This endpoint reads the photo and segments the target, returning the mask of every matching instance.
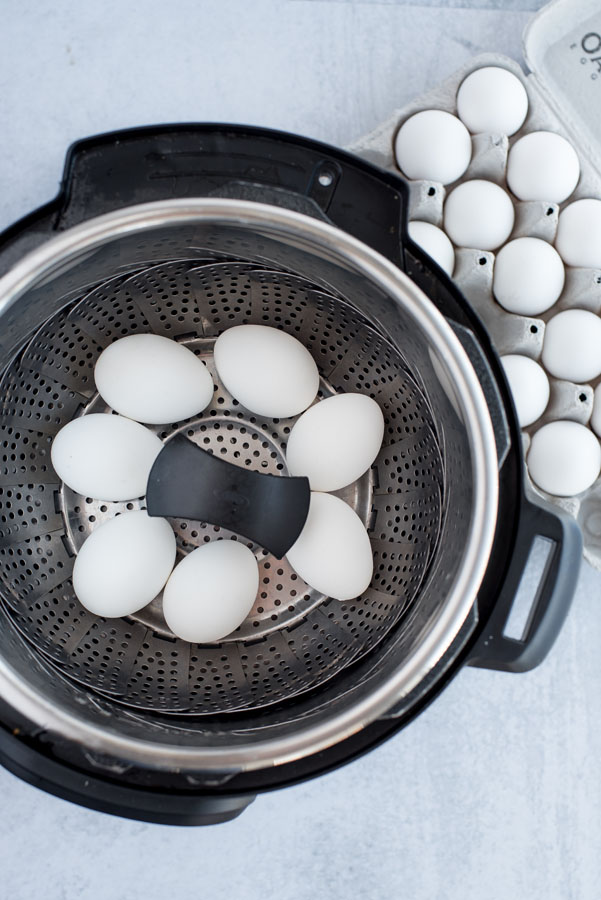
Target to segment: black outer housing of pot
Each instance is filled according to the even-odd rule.
[[[576,524],[560,513],[532,504],[525,495],[520,433],[511,397],[500,361],[482,324],[454,284],[407,236],[408,189],[402,178],[336,148],[290,134],[243,126],[183,124],[141,128],[102,135],[78,142],[69,149],[58,197],[0,234],[0,275],[24,255],[56,234],[91,217],[123,207],[156,200],[192,197],[228,197],[284,206],[331,223],[358,238],[404,270],[448,319],[472,333],[493,379],[507,420],[510,447],[499,473],[499,508],[494,545],[478,598],[478,623],[466,644],[405,713],[378,720],[346,740],[318,754],[285,765],[241,774],[209,787],[179,773],[157,772],[127,766],[117,775],[84,748],[41,733],[0,700],[0,763],[24,780],[51,793],[93,809],[150,822],[183,825],[214,824],[230,820],[244,810],[257,793],[290,785],[325,773],[361,755],[407,725],[437,696],[464,664],[521,672],[538,664],[547,653],[566,616],[579,565],[582,543]],[[552,558],[530,620],[532,634],[517,642],[503,637],[503,629],[536,533],[555,539],[567,551]]]

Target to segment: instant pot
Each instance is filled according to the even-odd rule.
[[[345,152],[301,137],[250,127],[190,124],[129,130],[84,140],[70,148],[59,195],[0,235],[0,617],[0,760],[5,767],[31,784],[90,808],[147,821],[176,824],[211,824],[234,818],[260,793],[327,772],[365,752],[406,725],[440,692],[464,664],[521,673],[542,662],[563,623],[576,583],[582,551],[580,532],[571,517],[526,494],[519,428],[503,370],[484,327],[449,278],[407,237],[407,188],[402,179]],[[376,399],[387,422],[383,448],[370,472],[340,493],[368,527],[374,555],[374,577],[365,595],[344,603],[320,595],[301,581],[287,563],[255,544],[261,575],[260,595],[246,623],[217,645],[190,645],[168,632],[158,599],[132,618],[106,619],[86,613],[74,596],[70,575],[77,552],[94,526],[135,504],[102,503],[73,494],[55,475],[50,458],[51,439],[68,420],[85,413],[108,411],[94,388],[93,367],[102,349],[124,334],[154,332],[185,343],[212,367],[212,346],[223,329],[246,322],[275,326],[295,336],[311,351],[320,371],[320,397],[354,390]],[[155,429],[165,443],[183,435],[234,466],[286,476],[285,445],[292,422],[251,415],[219,385],[210,407],[194,419]],[[535,538],[547,539],[552,549],[521,638],[507,636],[506,625]],[[176,515],[171,517],[181,556],[206,540],[230,537],[237,530]]]

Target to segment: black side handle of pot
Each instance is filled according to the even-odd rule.
[[[566,513],[538,499],[531,499],[525,496],[522,505],[515,548],[508,574],[498,600],[479,640],[470,653],[469,664],[473,666],[511,672],[526,672],[538,666],[547,655],[558,635],[569,610],[579,575],[582,557],[582,535],[576,521]],[[520,639],[507,636],[505,632],[522,576],[527,565],[534,542],[537,537],[545,538],[553,544],[532,604],[524,631]]]
[[[568,611],[576,588],[582,557],[582,535],[576,521],[564,512],[527,492],[523,480],[523,461],[520,453],[519,504],[515,544],[501,591],[480,637],[467,658],[472,666],[506,671],[525,672],[539,665],[550,651],[560,631]],[[450,324],[472,362],[485,395],[494,431],[500,471],[503,467],[511,442],[519,447],[521,438],[515,427],[511,435],[511,424],[507,416],[501,395],[504,375],[494,377],[490,362],[470,328],[450,320]],[[518,639],[507,636],[505,631],[533,545],[538,536],[553,543],[536,592],[522,636]],[[506,391],[506,401],[512,402]]]
[[[302,531],[308,514],[310,498],[309,480],[304,477],[275,476],[254,471],[235,465],[204,450],[182,435],[176,435],[164,447],[155,460],[149,476],[146,494],[148,515],[192,519],[225,527],[252,540],[281,559],[294,544]]]
[[[60,798],[94,810],[122,817],[159,824],[185,826],[215,825],[230,821],[242,813],[254,799],[254,795],[199,794],[145,789],[110,781],[81,772],[47,756],[16,736],[0,727],[0,764],[22,780]]]
[[[90,218],[123,207],[166,199],[201,197],[228,197],[282,206],[330,222],[378,250],[396,264],[402,265],[401,230],[407,192],[406,185],[392,173],[387,173],[342,150],[307,138],[267,129],[235,125],[187,123],[136,128],[92,137],[73,143],[67,154],[60,192],[54,200],[13,225],[0,236],[0,274],[25,253],[56,233]]]

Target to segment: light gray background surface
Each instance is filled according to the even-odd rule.
[[[351,897],[403,900],[598,900],[601,867],[601,576],[585,565],[571,615],[551,657],[536,672],[521,676],[466,669],[431,708],[406,730],[363,759],[320,780],[260,798],[238,821],[212,829],[177,829],[125,821],[81,809],[44,794],[0,770],[0,897],[12,900],[138,900],[161,897],[326,900]],[[488,0],[409,3],[395,0],[127,0],[0,1],[0,229],[55,194],[65,151],[71,141],[89,134],[137,124],[189,120],[239,121],[293,130],[337,144],[348,143],[426,87],[432,86],[473,54],[496,50],[521,59],[521,33],[539,0]]]

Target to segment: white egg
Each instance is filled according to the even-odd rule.
[[[149,424],[167,424],[177,422],[197,414],[207,407],[213,396],[214,388],[210,374],[200,359],[185,346],[165,337],[152,334],[137,334],[125,337],[108,346],[101,354],[96,364],[94,376],[97,388],[105,402],[116,411],[132,419]]]
[[[597,385],[594,391],[593,400],[593,408],[590,423],[591,427],[595,431],[597,435],[601,436],[601,383]]]
[[[572,496],[580,493],[587,489],[595,482],[601,470],[601,446],[598,440],[590,430],[583,425],[570,421],[556,421],[543,426],[532,438],[527,459],[530,475],[539,488],[556,496]]]
[[[176,555],[176,540],[172,528],[165,519],[150,517],[145,511],[137,510],[124,513],[109,520],[94,530],[84,543],[76,558],[73,571],[73,585],[75,593],[83,606],[92,613],[109,618],[131,615],[148,604],[159,594],[172,571]]]
[[[219,377],[231,395],[249,411],[271,418],[287,418],[298,414],[307,408],[315,399],[319,386],[319,374],[316,364],[308,350],[296,338],[276,328],[260,325],[239,325],[224,331],[217,339],[214,349],[214,359]]]
[[[541,366],[533,360],[524,356],[512,354],[500,357],[512,392],[520,427],[526,427],[533,423],[543,414],[549,401],[550,389],[548,378]]]
[[[536,316],[550,308],[558,299],[563,290],[565,279],[565,271],[561,258],[555,249],[546,241],[537,238],[523,237],[509,242],[498,251],[494,265],[493,288],[495,299],[508,311],[526,316]]]
[[[501,187],[491,182],[477,179],[464,182],[453,190],[446,200],[444,211],[444,228],[451,239],[457,246],[482,250],[494,250],[509,238],[514,224],[514,206],[508,194]]]
[[[357,515],[344,501],[330,494],[313,492],[311,496],[308,516],[304,528],[296,542],[287,554],[288,561],[295,570],[312,588],[329,597],[343,601],[352,599],[362,594],[370,584],[373,572],[373,556],[369,537],[363,524]]]
[[[601,200],[588,198],[572,202],[560,213],[556,241],[557,250],[565,263],[571,266],[601,268]]]
[[[51,460],[57,474],[71,489],[84,496],[106,501],[118,501],[131,500],[145,495],[148,478],[154,461],[163,448],[161,440],[152,432],[139,423],[118,415],[104,414],[90,414],[75,419],[66,424],[55,436],[51,449]]]
[[[542,352],[542,363],[550,374],[557,378],[577,383],[585,383],[601,375],[601,318],[590,311],[578,309],[570,309],[559,313],[549,320],[546,326]]]
[[[416,220],[408,223],[408,231],[410,238],[424,250],[448,275],[452,276],[455,263],[455,255],[453,245],[445,233],[439,228],[430,223]]]
[[[459,117],[473,134],[485,132],[500,134],[512,135],[522,126],[528,111],[528,96],[524,86],[517,76],[504,68],[492,66],[478,69],[473,72],[462,82],[457,95],[457,108]]]
[[[455,116],[447,112],[439,110],[425,110],[415,114],[405,121],[398,131],[395,141],[395,154],[397,163],[402,172],[410,179],[425,179],[439,182],[445,185],[455,181],[464,174],[470,162],[472,151],[471,138],[464,124]]]
[[[173,633],[184,640],[195,643],[204,643],[217,641],[234,631],[247,617],[255,602],[259,584],[259,573],[256,559],[248,547],[234,540],[221,540],[208,543],[194,550],[177,565],[164,589],[163,598],[163,613],[167,624]]]
[[[286,459],[290,475],[308,477],[312,491],[335,491],[352,483],[369,469],[379,452],[384,434],[384,420],[380,407],[371,397],[357,393],[347,393],[333,396],[315,404],[296,421],[288,437]]]
[[[576,187],[580,176],[580,166],[578,157],[572,145],[561,135],[546,131],[530,132],[518,140],[510,149],[507,167],[507,182],[510,189],[517,198],[524,201],[540,200],[561,203],[570,196]]]

